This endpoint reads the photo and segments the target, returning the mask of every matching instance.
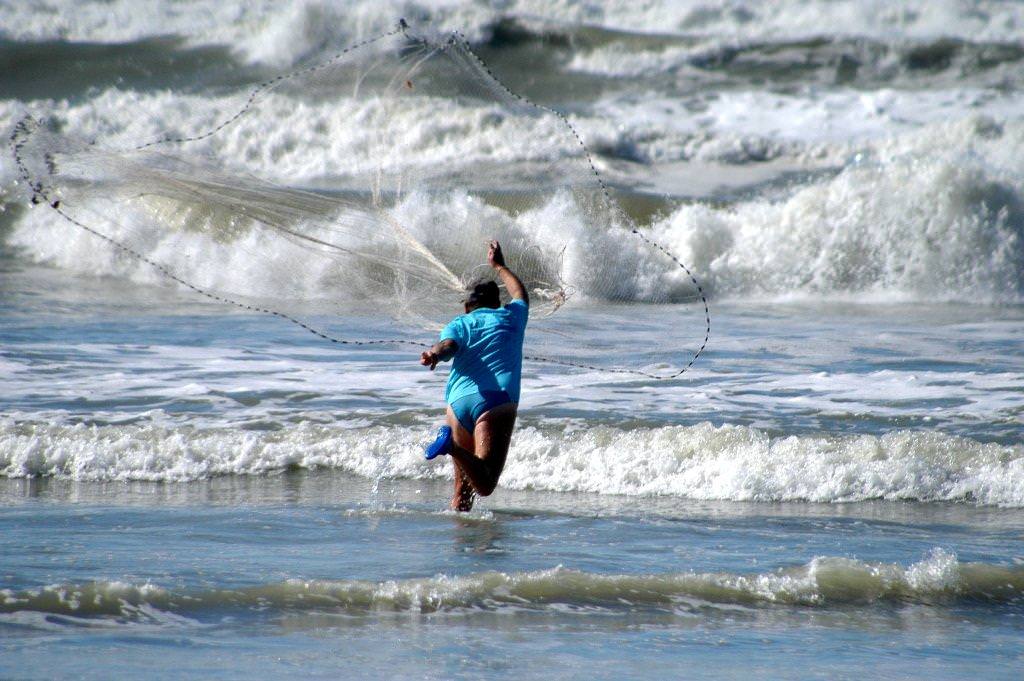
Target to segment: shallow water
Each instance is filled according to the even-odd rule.
[[[54,13],[26,3],[0,6],[0,54],[16,66],[0,75],[0,128],[7,132],[25,112],[52,115],[65,134],[117,147],[228,116],[256,83],[390,27],[400,13],[419,28],[463,30],[476,51],[517,91],[569,114],[618,198],[642,228],[687,262],[711,292],[712,334],[708,350],[682,379],[669,382],[526,363],[518,431],[499,490],[463,517],[445,510],[451,484],[447,462],[424,463],[420,448],[441,419],[444,372],[427,373],[408,349],[341,350],[275,318],[218,307],[125,262],[42,206],[31,208],[9,157],[0,159],[0,672],[3,678],[576,678],[855,678],[1018,679],[1024,672],[1024,251],[1021,5],[999,2],[921,3],[562,3],[553,8],[521,0],[494,9],[473,3],[213,3],[199,0],[140,9],[128,1],[56,3]],[[347,123],[362,110],[352,98],[281,92],[266,100],[272,123],[253,115],[207,149],[227,165],[284,185],[338,191],[333,174],[357,157],[359,137]],[[454,106],[444,120],[424,110],[394,164],[425,158],[461,164],[466,180],[517,191],[537,165],[529,144],[503,141],[469,111]],[[641,354],[648,363],[679,364],[682,344],[703,336],[702,318],[656,303],[656,291],[631,307],[631,328],[608,328],[623,310],[598,303],[560,310],[553,330],[586,331],[606,344],[601,362]],[[327,330],[372,336],[392,327],[377,315],[347,309],[337,316],[308,313]],[[315,294],[333,293],[282,255],[281,269]],[[231,287],[256,286],[251,272],[228,270]],[[586,251],[592,235],[573,227],[570,248]],[[573,223],[553,202],[545,214],[557,225]],[[196,277],[220,271],[197,259]],[[631,264],[602,274],[629,277]]]
[[[112,654],[118,673],[155,675],[146,652],[158,649],[167,661],[156,678],[175,678],[195,672],[222,677],[355,674],[368,663],[383,677],[501,676],[511,669],[532,676],[576,677],[583,668],[601,678],[647,678],[653,668],[686,670],[700,678],[845,676],[870,661],[885,678],[914,675],[924,666],[937,678],[958,678],[979,665],[990,665],[995,678],[1015,678],[1021,629],[1020,513],[954,504],[763,504],[633,499],[504,491],[483,511],[464,517],[437,510],[446,486],[436,481],[384,483],[372,494],[364,478],[322,471],[168,484],[7,481],[2,485],[4,540],[10,549],[0,627],[5,628],[5,666],[19,678],[65,676],[104,677]],[[75,654],[52,657],[45,673],[28,672],[42,652],[75,650]]]
[[[870,663],[891,679],[921,672],[952,680],[984,664],[1006,679],[1018,673],[1023,575],[1019,414],[1019,325],[1014,316],[952,306],[876,311],[852,304],[721,305],[716,348],[685,385],[527,371],[520,425],[501,489],[466,518],[446,511],[448,467],[423,463],[418,449],[440,417],[441,376],[426,374],[403,352],[345,356],[263,318],[219,317],[180,294],[135,290],[111,307],[104,282],[95,298],[85,281],[66,310],[52,271],[15,267],[8,270],[2,359],[8,379],[0,441],[3,605],[4,669],[15,678],[212,675],[222,677],[359,674],[370,663],[380,677],[500,677],[513,669],[528,676],[648,678],[654,668],[686,670],[699,678],[843,677]],[[152,670],[153,649],[166,661]]]

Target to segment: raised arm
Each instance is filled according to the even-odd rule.
[[[524,301],[529,306],[529,298],[525,287],[517,276],[505,265],[504,258],[500,245],[496,240],[492,240],[489,245],[488,258],[488,262],[496,271],[506,288],[512,298]]]

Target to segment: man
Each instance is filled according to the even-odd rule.
[[[452,508],[459,511],[470,511],[475,493],[485,497],[493,492],[503,469],[516,419],[519,399],[523,341],[528,315],[528,295],[521,281],[505,264],[499,242],[490,241],[487,261],[495,270],[513,300],[502,308],[497,283],[489,281],[475,285],[464,302],[465,313],[452,320],[441,332],[439,342],[421,354],[420,363],[433,371],[439,361],[455,360],[446,386],[447,424],[439,429],[437,440],[426,448],[425,456],[429,460],[441,454],[449,454],[453,459],[455,484]]]

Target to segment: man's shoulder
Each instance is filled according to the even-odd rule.
[[[442,330],[441,335],[442,339],[449,338],[449,339],[458,340],[464,335],[467,324],[467,319],[468,315],[464,314],[454,317]]]
[[[529,305],[525,300],[519,299],[514,299],[504,306],[504,309],[513,316],[520,319],[525,322],[526,319],[529,313]]]

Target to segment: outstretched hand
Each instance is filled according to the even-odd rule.
[[[421,365],[429,367],[431,371],[435,370],[439,360],[438,356],[434,353],[429,351],[423,351],[420,360]]]
[[[499,242],[495,240],[491,240],[489,243],[489,248],[487,257],[488,263],[491,267],[496,269],[505,266],[504,257]]]

